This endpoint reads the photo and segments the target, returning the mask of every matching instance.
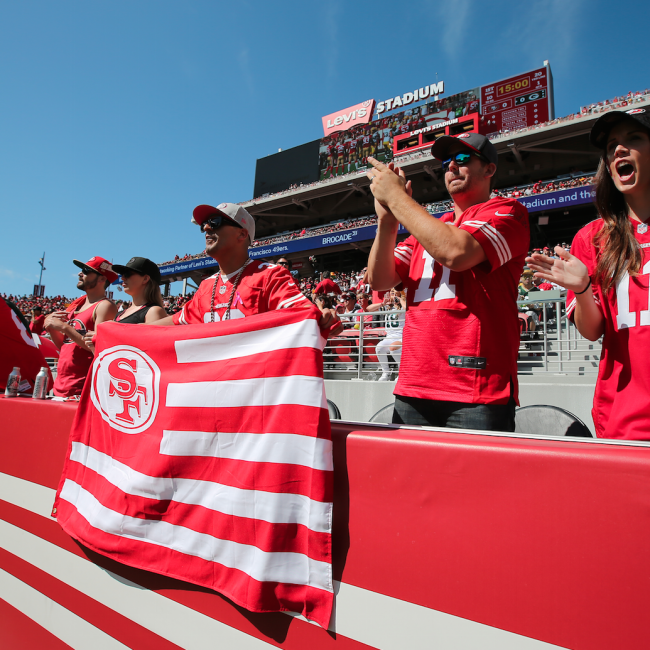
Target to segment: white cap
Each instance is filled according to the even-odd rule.
[[[235,222],[247,230],[252,244],[255,238],[255,223],[253,217],[241,206],[231,203],[222,203],[215,207],[208,205],[200,205],[195,208],[193,212],[192,222],[198,225],[200,225],[214,215],[220,215]]]

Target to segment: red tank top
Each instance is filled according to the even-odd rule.
[[[85,349],[79,346],[70,339],[66,337],[61,348],[58,362],[57,375],[53,389],[55,396],[68,397],[81,394],[88,372],[93,360],[93,355]],[[86,301],[86,296],[82,296],[71,304],[68,310],[68,323],[78,331],[83,332],[94,329],[94,312],[103,299],[81,312],[75,311]]]

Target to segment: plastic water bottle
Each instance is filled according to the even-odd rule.
[[[48,373],[48,367],[42,367],[38,374],[35,380],[34,388],[32,396],[33,399],[46,399],[47,395],[48,381],[49,378]]]
[[[369,372],[371,373],[368,373],[367,378],[368,381],[376,381],[377,379],[377,374],[373,372]]]
[[[14,367],[8,378],[5,391],[5,397],[17,397],[21,380],[20,367]]]

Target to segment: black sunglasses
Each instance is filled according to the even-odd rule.
[[[205,231],[205,225],[210,226],[211,230],[216,230],[224,224],[230,225],[234,226],[238,228],[242,228],[242,226],[236,222],[228,218],[221,215],[217,215],[209,219],[208,219],[200,224],[200,229],[203,234]]]
[[[473,152],[459,152],[454,156],[442,162],[442,168],[444,172],[448,171],[450,163],[454,160],[459,166],[467,164],[471,157],[473,155],[482,160],[487,160],[482,156]]]
[[[277,264],[280,265],[284,266],[288,268],[290,263],[282,261],[278,261]]]

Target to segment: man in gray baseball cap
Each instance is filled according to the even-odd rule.
[[[255,238],[255,222],[252,216],[242,207],[232,203],[220,203],[215,207],[204,203],[194,209],[191,221],[198,226],[205,239],[205,249],[207,254],[219,263],[219,271],[202,282],[192,299],[178,313],[155,322],[154,325],[181,325],[222,321],[289,307],[311,308],[312,304],[301,292],[288,270],[281,265],[251,260],[248,248]],[[325,309],[319,323],[323,329],[328,329],[340,320],[334,311]]]
[[[403,334],[403,350],[399,378],[396,386],[393,423],[507,431],[514,431],[514,412],[517,401],[517,356],[519,345],[519,332],[516,289],[529,243],[528,213],[525,207],[514,199],[490,198],[492,181],[497,169],[498,157],[495,148],[485,136],[477,133],[463,133],[456,136],[442,136],[432,145],[432,155],[441,162],[447,190],[454,203],[454,210],[436,219],[411,197],[411,183],[398,167],[369,158],[372,168],[368,173],[378,219],[377,235],[369,257],[368,274],[373,290],[384,291],[401,284],[407,292],[407,316]],[[396,237],[401,223],[412,235],[396,246]]]

